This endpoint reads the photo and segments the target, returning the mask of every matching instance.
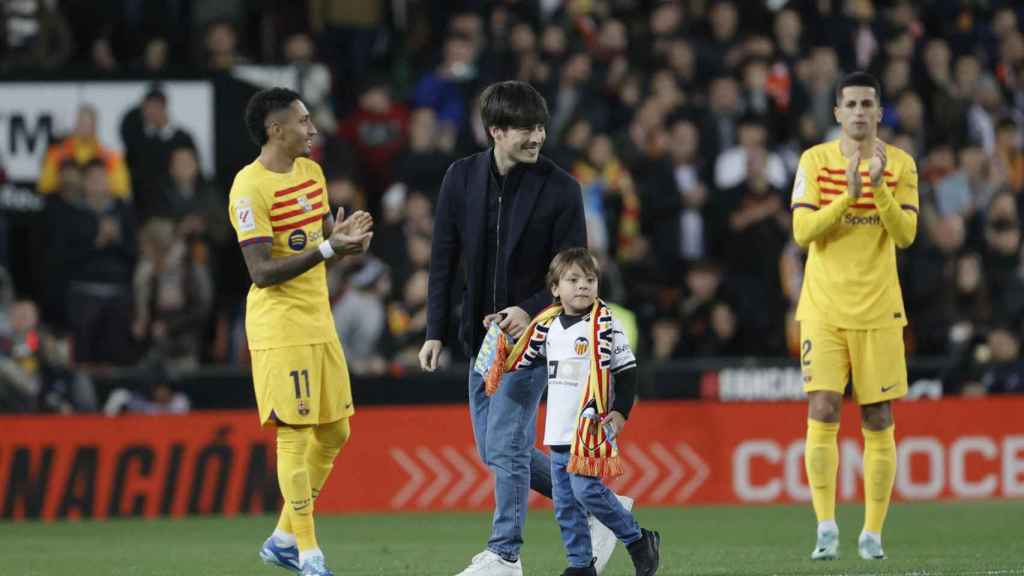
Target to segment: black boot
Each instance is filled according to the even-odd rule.
[[[584,568],[576,567],[569,567],[563,572],[561,576],[597,576],[596,568],[592,565]]]
[[[641,529],[642,537],[641,539],[629,545],[627,549],[631,557],[636,570],[636,576],[653,576],[657,571],[659,564],[660,535],[658,532]]]

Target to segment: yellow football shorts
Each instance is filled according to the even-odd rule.
[[[354,412],[350,383],[346,360],[338,340],[323,343],[251,351],[252,374],[261,425],[271,425],[279,422],[291,425],[312,425],[328,423],[351,416]]]
[[[863,330],[845,329],[819,322],[801,321],[800,326],[801,338],[800,359],[805,392],[827,390],[843,394],[852,372],[854,398],[861,405],[871,404],[903,397],[907,393],[908,383],[902,326]]]

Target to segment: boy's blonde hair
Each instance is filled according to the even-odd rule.
[[[577,265],[586,274],[591,274],[596,277],[600,277],[600,271],[599,264],[595,256],[588,249],[581,247],[573,247],[561,251],[554,257],[549,267],[546,280],[549,288],[551,288],[558,284],[561,278],[573,265]]]

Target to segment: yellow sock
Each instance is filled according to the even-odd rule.
[[[333,462],[342,448],[347,442],[350,435],[350,427],[348,417],[338,421],[314,427],[312,441],[309,442],[305,455],[306,466],[309,476],[309,481],[314,502],[322,489],[333,467]],[[286,503],[282,508],[277,527],[280,531],[287,533],[293,533],[291,520]]]
[[[838,469],[838,444],[837,439],[839,423],[826,423],[809,418],[805,450],[805,464],[811,492],[813,505],[818,522],[835,519],[836,482]]]
[[[314,432],[308,427],[294,428],[286,426],[277,426],[277,471],[280,488],[285,504],[285,508],[290,518],[291,530],[295,535],[299,551],[309,550],[318,548],[313,517],[313,502],[309,472],[306,467],[305,454]]]
[[[864,531],[881,534],[887,512],[896,473],[896,447],[893,425],[883,430],[876,431],[862,428],[864,440],[863,467],[865,502],[865,516]]]

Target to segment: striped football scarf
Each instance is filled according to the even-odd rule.
[[[623,470],[618,454],[617,445],[607,437],[601,421],[610,411],[611,374],[610,370],[613,347],[612,313],[603,301],[596,299],[589,316],[593,345],[590,351],[590,366],[587,386],[581,398],[577,414],[577,429],[572,442],[567,470],[574,474],[595,477],[613,477],[622,474]],[[564,310],[556,303],[544,309],[534,318],[524,333],[510,350],[505,338],[499,338],[494,361],[485,378],[485,393],[489,396],[496,392],[505,373],[530,367],[543,353],[550,325]]]

